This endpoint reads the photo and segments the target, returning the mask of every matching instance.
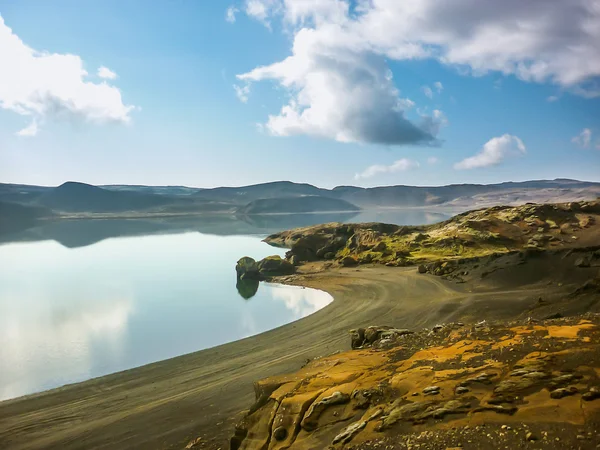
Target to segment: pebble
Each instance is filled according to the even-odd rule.
[[[537,440],[537,436],[535,436],[532,432],[528,432],[526,435],[526,440],[529,441],[533,441]]]

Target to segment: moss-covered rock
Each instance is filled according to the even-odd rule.
[[[260,274],[264,277],[269,277],[285,275],[290,275],[295,272],[295,268],[293,264],[277,255],[273,255],[265,258],[258,263],[258,270]]]

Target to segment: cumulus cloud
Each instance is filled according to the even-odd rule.
[[[559,97],[557,96],[550,96],[545,99],[549,102],[555,102],[559,100]]]
[[[378,175],[390,173],[395,173],[400,172],[419,167],[419,163],[415,161],[408,159],[404,158],[394,162],[390,165],[373,165],[366,168],[363,172],[355,174],[355,179],[357,180],[371,178]]]
[[[467,158],[454,165],[454,169],[472,169],[492,166],[498,164],[508,157],[522,155],[526,154],[526,147],[520,138],[509,134],[505,134],[499,137],[494,137],[485,143],[481,151],[475,155]]]
[[[439,162],[439,158],[438,158],[434,156],[430,156],[432,157],[428,157],[427,160],[428,164],[437,164]]]
[[[600,26],[600,6],[597,0],[552,0],[540,1],[504,0],[457,0],[441,3],[436,0],[367,0],[356,2],[345,0],[247,0],[245,10],[248,15],[268,25],[279,17],[293,37],[291,52],[287,58],[240,75],[240,79],[253,81],[270,80],[289,91],[291,99],[278,113],[269,117],[265,128],[276,135],[311,134],[339,140],[393,144],[420,143],[431,141],[435,138],[407,118],[399,101],[399,90],[393,82],[387,61],[434,59],[467,75],[480,75],[490,72],[515,76],[527,82],[552,83],[566,90],[589,98],[600,94],[600,90],[594,80],[600,73]]]
[[[440,93],[444,90],[443,85],[440,81],[438,81],[434,83],[434,86],[437,92]]]
[[[225,20],[230,23],[235,23],[236,19],[236,15],[239,11],[239,9],[234,6],[229,6],[226,11]]]
[[[124,104],[119,89],[104,81],[97,83],[86,80],[88,75],[79,56],[70,54],[60,54],[37,51],[27,46],[4,22],[0,15],[0,102],[0,108],[11,111],[20,115],[33,117],[32,125],[18,133],[22,136],[34,136],[37,132],[37,123],[47,118],[59,119],[64,118],[76,118],[95,123],[117,122],[122,123],[130,123],[130,114],[134,107]]]
[[[591,129],[587,128],[584,128],[579,134],[571,139],[571,142],[582,147],[583,148],[589,148],[592,138],[592,133]]]
[[[248,84],[242,86],[236,85],[234,83],[233,87],[236,94],[236,95],[241,102],[246,103],[247,103],[250,91],[250,85]]]
[[[428,86],[424,86],[423,85],[422,90],[424,94],[424,95],[431,99],[433,98],[433,93],[432,89]]]
[[[114,80],[117,78],[117,74],[115,72],[104,66],[102,66],[98,69],[97,75],[101,78],[110,80]]]

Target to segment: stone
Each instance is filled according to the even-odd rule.
[[[552,391],[550,393],[551,398],[555,399],[559,399],[563,398],[567,396],[571,396],[577,393],[579,391],[574,387],[569,389],[565,388],[559,388]]]
[[[312,404],[301,423],[302,428],[307,431],[312,431],[317,427],[319,418],[323,411],[329,407],[329,406],[347,403],[350,401],[350,395],[337,391],[332,394]]]
[[[358,264],[358,260],[355,258],[351,256],[345,256],[340,260],[340,264],[345,267],[350,267],[357,266]]]
[[[582,395],[582,399],[586,401],[592,401],[597,399],[600,398],[600,388],[596,387],[591,387],[588,391]]]
[[[428,395],[438,395],[440,390],[440,387],[438,386],[430,386],[428,387],[427,387],[422,390],[423,394]]]
[[[275,256],[270,256],[263,259],[258,263],[258,269],[260,274],[264,277],[268,277],[286,275],[290,275],[295,273],[295,268],[293,264],[277,255],[273,255]]]
[[[418,266],[418,272],[419,274],[423,274],[427,273],[427,267],[424,265],[422,264]]]
[[[458,396],[459,395],[469,392],[469,390],[467,387],[461,386],[457,386],[455,390],[455,392]]]
[[[365,341],[365,329],[363,328],[360,328],[356,329],[350,330],[351,338],[351,348],[354,349],[360,348],[364,343]]]
[[[244,278],[251,279],[256,279],[260,277],[258,266],[257,262],[253,258],[245,256],[239,259],[236,264],[236,270],[237,278],[240,279]]]
[[[533,432],[528,432],[525,437],[527,441],[533,441],[538,440],[537,436],[532,433]]]
[[[333,440],[333,444],[338,444],[336,443],[341,442],[344,444],[348,443],[359,432],[366,427],[367,421],[360,421],[346,427],[341,433],[335,436]]]

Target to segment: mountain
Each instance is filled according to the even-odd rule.
[[[136,210],[142,210],[167,204],[171,202],[169,198],[159,196],[126,191],[111,191],[84,183],[72,182],[66,182],[56,188],[44,193],[38,197],[36,203],[54,210],[68,212],[118,212]]]
[[[288,181],[279,181],[240,187],[221,187],[209,189],[205,189],[197,193],[196,196],[207,199],[216,200],[223,200],[246,204],[254,200],[269,198],[284,198],[306,196],[332,196],[330,190],[319,188],[309,184],[301,184]]]
[[[259,214],[288,213],[338,212],[349,212],[358,211],[360,208],[344,200],[334,198],[312,195],[307,196],[293,197],[264,198],[252,201],[242,208],[238,209],[238,214],[254,215]]]
[[[31,227],[36,224],[39,219],[50,217],[53,215],[52,211],[49,209],[37,206],[30,206],[16,203],[0,201],[0,233],[7,233]]]
[[[531,202],[560,202],[589,200],[600,196],[600,183],[564,179],[511,182],[487,185],[475,184],[461,184],[428,187],[399,185],[369,188],[350,186],[340,186],[333,189],[324,189],[312,185],[281,181],[247,186],[204,189],[181,186],[129,186],[125,185],[97,186],[75,182],[68,182],[56,187],[48,187],[8,184],[0,184],[0,201],[48,208],[57,213],[113,214],[180,214],[221,213],[246,215],[276,213],[298,213],[332,211],[383,210],[412,207],[449,207],[456,211],[501,204],[506,205],[516,205]]]

